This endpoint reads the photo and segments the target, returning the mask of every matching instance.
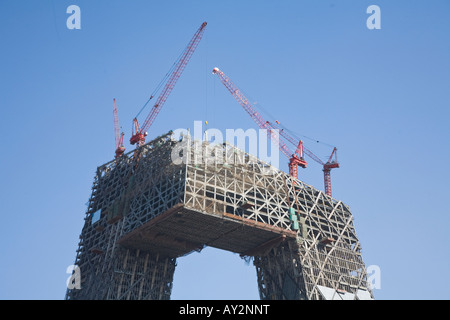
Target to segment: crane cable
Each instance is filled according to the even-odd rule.
[[[182,56],[186,50],[186,48],[185,48],[178,57],[164,77],[157,86],[154,90],[150,96],[150,97],[143,106],[135,117],[136,118],[139,116],[148,104],[154,97],[159,91],[163,85],[165,83],[166,83],[168,78],[169,78],[176,66],[179,62]]]
[[[319,140],[303,135],[297,133],[287,128],[278,120],[264,108],[259,104],[256,102],[252,104],[253,107],[262,110],[264,114],[265,114],[272,120],[276,122],[279,127],[283,130],[287,132],[297,140],[301,140],[300,136],[316,143],[325,145],[329,147],[334,148],[335,146]],[[239,88],[240,92],[241,91],[247,96],[251,98],[251,96],[249,96]]]

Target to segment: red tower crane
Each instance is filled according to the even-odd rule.
[[[337,149],[335,146],[327,162],[324,162],[312,152],[305,147],[304,148],[304,153],[310,157],[310,158],[323,166],[324,178],[324,187],[326,195],[332,196],[331,183],[331,178],[330,171],[335,168],[339,168],[339,164],[337,160]],[[295,139],[285,131],[283,127],[282,129],[277,121],[276,124],[269,122],[270,127],[274,128],[279,130],[279,134],[283,137],[288,141],[294,145],[297,145],[297,139]]]
[[[289,174],[298,180],[298,167],[306,168],[307,164],[304,158],[303,142],[301,141],[297,143],[295,152],[292,152],[280,138],[273,129],[269,122],[264,120],[257,110],[249,102],[244,95],[230,79],[221,71],[217,68],[214,68],[212,73],[217,75],[222,83],[252,118],[261,129],[266,129],[269,137],[274,143],[278,144],[280,151],[289,158]]]
[[[144,144],[147,131],[150,127],[163,106],[190,59],[198,45],[204,33],[207,23],[203,22],[199,29],[196,32],[181,55],[175,63],[169,78],[155,104],[145,120],[142,126],[140,126],[136,116],[133,121],[132,135],[129,142],[133,145],[137,144],[138,147]],[[153,97],[153,94],[144,106],[144,108]]]
[[[120,157],[124,152],[125,148],[123,144],[124,136],[124,135],[123,131],[120,135],[119,130],[119,126],[118,113],[115,99],[113,99],[113,111],[114,121],[115,141],[115,149],[116,159]]]
[[[337,150],[335,146],[327,162],[326,163],[322,163],[323,167],[324,177],[325,189],[325,193],[331,197],[332,196],[331,185],[331,177],[330,173],[331,169],[335,168],[339,168],[339,164],[337,160]],[[334,154],[334,160],[332,159]]]

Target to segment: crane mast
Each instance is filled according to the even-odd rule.
[[[331,183],[331,177],[330,173],[331,169],[335,168],[339,168],[339,164],[337,160],[337,150],[335,146],[328,160],[325,164],[323,164],[324,179],[325,189],[325,193],[330,196],[332,196]],[[333,156],[334,154],[335,160],[332,160]]]
[[[189,61],[198,45],[204,33],[207,23],[203,22],[190,41],[180,57],[175,63],[175,66],[169,78],[157,100],[144,122],[142,126],[140,126],[136,116],[134,119],[132,133],[130,140],[131,145],[137,144],[138,147],[145,143],[145,138],[147,135],[147,131],[153,123],[156,117],[162,108]],[[153,98],[152,96],[149,100]]]
[[[217,75],[222,83],[234,97],[237,101],[251,117],[261,129],[266,129],[268,135],[272,142],[276,143],[283,154],[289,158],[289,174],[298,180],[298,167],[306,168],[307,163],[304,159],[303,152],[303,142],[301,141],[297,144],[297,148],[295,152],[291,152],[284,142],[279,137],[270,125],[270,122],[264,120],[257,110],[255,109],[244,95],[232,81],[229,77],[225,75],[222,71],[217,68],[214,68],[212,73]]]
[[[331,183],[331,169],[335,168],[339,168],[339,164],[337,160],[337,149],[335,146],[327,162],[324,162],[312,152],[305,147],[303,149],[304,153],[310,157],[313,160],[323,166],[324,178],[324,187],[326,195],[332,196]],[[270,127],[274,128],[279,130],[279,134],[292,144],[295,145],[297,144],[296,140],[277,124],[269,122]],[[334,160],[333,158],[334,155]]]

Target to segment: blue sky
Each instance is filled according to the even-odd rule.
[[[366,265],[378,265],[381,271],[381,288],[374,291],[376,299],[449,299],[450,270],[450,251],[448,244],[449,208],[447,204],[450,177],[445,165],[449,152],[450,23],[448,19],[450,3],[444,0],[424,1],[249,1],[159,1],[1,0],[0,5],[0,135],[2,150],[0,165],[1,240],[0,299],[64,299],[66,268],[73,263],[96,167],[112,159],[114,152],[112,101],[115,97],[128,151],[132,120],[203,21],[209,22],[203,39],[160,114],[148,132],[151,138],[173,129],[192,127],[195,120],[208,121],[209,128],[256,128],[253,122],[211,72],[214,67],[220,68],[255,101],[287,127],[299,134],[337,146],[341,168],[332,171],[333,196],[351,206]],[[255,268],[231,253],[207,248],[179,260],[174,280],[172,299],[258,299]],[[300,179],[323,190],[323,177],[320,165],[310,161],[308,168],[300,171]],[[66,8],[73,3],[81,8],[81,30],[68,30]],[[381,30],[368,30],[366,8],[374,3],[381,8]],[[305,139],[305,145],[324,159],[330,151],[327,146]],[[286,159],[282,158],[281,170],[287,170]]]

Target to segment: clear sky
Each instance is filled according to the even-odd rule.
[[[209,22],[203,39],[160,114],[149,131],[150,138],[178,128],[192,128],[195,120],[208,121],[209,128],[257,128],[252,121],[211,71],[218,66],[255,102],[296,133],[337,146],[341,168],[332,170],[333,196],[350,206],[366,265],[380,266],[382,287],[373,291],[376,299],[449,299],[450,272],[449,225],[449,171],[444,165],[450,157],[449,100],[450,94],[450,2],[445,0],[421,1],[365,1],[234,0],[230,1],[196,0],[173,1],[77,0],[0,0],[0,137],[1,141],[0,176],[0,241],[0,299],[63,299],[66,291],[66,268],[73,263],[96,168],[114,157],[112,102],[115,97],[128,151],[132,120],[203,21]],[[208,248],[180,259],[174,276],[173,299],[259,299],[255,269],[233,253]],[[300,179],[323,190],[321,166],[310,160],[308,168],[300,171]],[[66,8],[74,4],[81,8],[81,30],[68,30]],[[368,30],[366,7],[374,4],[381,8],[381,29]],[[305,138],[305,145],[324,159],[330,151],[326,145]],[[287,159],[281,158],[281,170],[287,170]]]

